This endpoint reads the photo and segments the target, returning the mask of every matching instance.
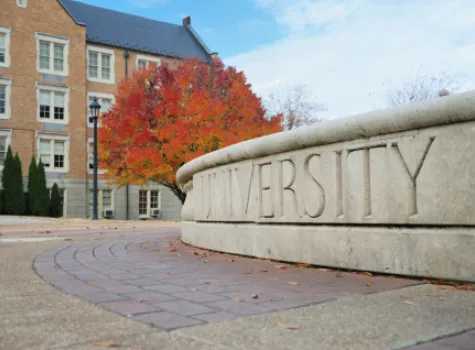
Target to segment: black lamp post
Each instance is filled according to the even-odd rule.
[[[93,151],[94,155],[93,166],[94,164],[93,181],[93,215],[92,220],[98,220],[98,180],[97,147],[97,125],[99,113],[100,113],[101,105],[98,103],[97,98],[94,98],[92,103],[89,105],[91,115],[93,119],[94,131],[94,149]]]

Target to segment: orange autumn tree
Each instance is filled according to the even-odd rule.
[[[183,202],[187,196],[176,183],[175,174],[183,164],[201,155],[235,143],[272,133],[282,131],[280,115],[267,119],[260,99],[252,91],[243,72],[238,72],[234,67],[225,67],[219,59],[210,66],[197,60],[184,60],[174,70],[165,63],[158,67],[153,65],[138,71],[130,78],[126,78],[120,82],[113,108],[101,119],[102,125],[99,130],[99,166],[106,171],[106,177],[119,185],[132,184],[140,185],[150,181],[159,183],[169,188]]]

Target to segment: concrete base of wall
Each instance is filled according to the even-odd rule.
[[[475,282],[475,228],[401,228],[330,226],[278,225],[201,223],[184,220],[182,224],[182,237],[184,242],[207,249],[270,259],[332,267],[393,274]]]

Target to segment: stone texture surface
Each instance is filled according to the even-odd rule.
[[[178,252],[170,252],[171,247],[163,245],[161,255],[149,250],[158,249],[150,244],[160,237],[164,242],[180,232],[158,227],[155,232],[141,233],[133,230],[125,237],[120,233],[93,233],[87,229],[74,235],[74,242],[0,243],[0,308],[2,315],[0,322],[0,341],[3,349],[93,349],[97,343],[117,343],[121,349],[254,349],[315,349],[317,343],[319,349],[396,349],[421,343],[432,348],[450,345],[452,349],[466,350],[471,344],[463,332],[474,328],[474,313],[475,294],[441,286],[422,285],[407,286],[408,281],[404,280],[319,269],[298,268],[288,264],[234,257],[218,254],[203,256],[204,251],[183,247],[174,243]],[[50,279],[50,284],[72,282],[76,279],[74,272],[85,274],[89,270],[101,270],[111,280],[114,275],[126,280],[127,275],[149,276],[157,274],[149,270],[173,269],[186,276],[196,273],[201,275],[193,287],[163,284],[139,287],[144,290],[142,297],[157,296],[145,293],[186,293],[181,288],[195,288],[198,292],[223,296],[228,300],[237,295],[243,300],[237,304],[259,305],[269,295],[275,299],[272,306],[285,301],[287,310],[242,317],[222,311],[187,317],[160,310],[122,317],[104,308],[80,299],[91,297],[93,303],[108,303],[99,296],[111,297],[105,292],[83,294],[79,296],[64,294],[40,278],[34,271],[32,261],[36,255],[35,265]],[[121,294],[128,303],[156,308],[153,300],[143,300],[139,304]],[[276,321],[300,326],[296,331],[279,328]],[[64,262],[58,266],[51,263],[57,256]],[[76,261],[70,262],[70,254],[75,251]],[[116,269],[134,270],[117,274]],[[96,259],[89,251],[96,247]],[[259,299],[252,299],[252,293],[259,293]],[[13,234],[25,237],[26,231]],[[287,284],[290,280],[301,284]],[[335,301],[316,304],[330,299]],[[161,286],[170,288],[153,290]],[[404,304],[406,300],[417,304]],[[177,329],[164,333],[164,329]],[[115,273],[108,276],[105,271]]]
[[[194,221],[279,223],[345,224],[464,225],[475,225],[475,209],[472,199],[475,195],[475,163],[472,159],[472,154],[475,149],[475,121],[378,136],[363,140],[359,139],[343,143],[336,143],[227,164],[194,174],[193,183]]]
[[[182,237],[185,242],[209,249],[263,258],[328,266],[406,275],[468,281],[475,282],[475,255],[475,232],[468,228],[437,229],[433,228],[399,228],[316,226],[235,225],[212,223],[182,222]]]
[[[167,233],[164,229],[159,236],[130,237],[75,243],[45,251],[37,256],[34,265],[36,272],[51,284],[68,294],[72,294],[114,312],[167,330],[209,322],[224,321],[244,316],[267,313],[335,300],[346,295],[373,293],[420,283],[420,281],[333,271],[233,256],[193,248],[182,243],[177,237],[178,231]]]

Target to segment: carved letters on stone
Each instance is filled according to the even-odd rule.
[[[381,216],[381,206],[388,212],[393,211],[401,223],[409,222],[410,218],[419,214],[418,190],[418,179],[425,162],[431,150],[436,137],[430,136],[423,139],[418,151],[405,154],[400,144],[404,139],[381,141],[338,146],[307,149],[268,157],[235,163],[208,170],[194,175],[194,186],[200,205],[195,205],[195,221],[265,222],[312,222],[331,223],[364,222],[372,223],[389,219]],[[404,200],[404,205],[395,205],[400,202]]]

